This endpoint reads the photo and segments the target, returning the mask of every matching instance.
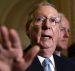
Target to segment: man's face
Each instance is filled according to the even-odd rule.
[[[58,47],[59,45],[61,49],[67,49],[68,45],[69,35],[70,28],[68,20],[64,17],[62,17],[62,21],[60,22],[62,22],[60,27],[60,31],[58,43]]]
[[[41,49],[43,49],[45,51],[46,50],[50,50],[48,51],[53,52],[55,49],[57,42],[58,36],[58,32],[59,26],[58,21],[59,19],[57,10],[50,6],[42,6],[38,8],[34,13],[33,17],[34,19],[30,25],[29,30],[30,38],[32,43],[35,44],[37,43],[41,45],[42,46]]]

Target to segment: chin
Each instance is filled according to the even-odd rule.
[[[64,50],[65,49],[69,46],[66,46],[69,44],[64,44],[61,46]]]
[[[43,49],[45,49],[43,48],[47,49],[52,47],[52,45],[42,44],[41,45]]]
[[[42,51],[44,56],[46,57],[50,57],[53,53],[55,49],[51,48],[52,49],[43,49]]]
[[[51,42],[43,42],[45,43],[41,42],[40,45],[41,43],[42,48],[48,48],[53,47],[53,43]]]
[[[67,49],[67,46],[64,46],[63,49]]]

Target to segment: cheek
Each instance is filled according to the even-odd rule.
[[[41,27],[38,25],[32,25],[34,26],[30,26],[29,31],[29,35],[34,38],[37,37],[38,37],[39,34],[41,30]]]
[[[29,29],[29,30],[33,32],[38,33],[40,29],[40,25],[34,25],[36,24],[32,25],[31,25]]]
[[[64,32],[61,31],[60,33],[60,37],[63,37],[64,36]]]
[[[61,41],[64,39],[64,33],[60,33],[59,38]]]
[[[39,31],[39,26],[33,26],[32,28],[32,32],[33,31],[36,33],[40,32]]]
[[[54,36],[57,40],[59,36],[59,31],[58,27],[54,27],[56,28],[53,28]]]
[[[54,41],[55,45],[58,43],[59,35],[59,28],[58,27],[54,27],[53,30]]]

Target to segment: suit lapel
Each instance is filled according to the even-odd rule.
[[[30,66],[26,71],[43,71],[43,68],[40,63],[37,57],[35,57],[35,58]],[[56,55],[53,55],[55,63],[55,71],[63,71],[63,66],[62,59]]]
[[[55,55],[52,56],[54,56],[55,66],[55,71],[63,71],[63,67],[62,60],[59,56]]]
[[[43,67],[41,66],[40,62],[36,56],[35,58],[30,66],[26,71],[43,71]]]

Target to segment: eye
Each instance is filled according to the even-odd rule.
[[[52,17],[48,20],[52,23],[55,22],[55,23],[59,23],[60,22],[60,18],[58,17]]]
[[[60,31],[65,31],[65,29],[66,28],[62,27],[61,26]]]
[[[51,17],[49,20],[50,24],[52,25],[56,25],[56,21],[54,17]]]
[[[36,16],[38,17],[35,17],[35,21],[39,22],[43,22],[45,19],[45,17],[40,16]]]
[[[56,18],[50,18],[49,20],[52,24],[52,22],[56,22],[55,19]]]

